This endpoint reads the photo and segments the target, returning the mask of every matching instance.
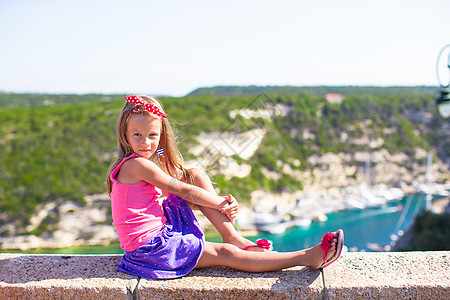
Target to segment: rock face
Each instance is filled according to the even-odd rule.
[[[300,163],[296,158],[288,157],[283,157],[278,160],[277,165],[282,172],[276,172],[263,167],[261,171],[267,179],[279,180],[283,174],[288,175],[301,182],[304,190],[324,190],[337,187],[353,186],[363,184],[385,184],[393,186],[403,182],[409,184],[416,182],[424,184],[427,180],[441,182],[447,179],[450,173],[449,164],[441,161],[434,154],[432,168],[427,176],[427,151],[420,148],[413,149],[414,156],[410,156],[403,152],[392,154],[382,147],[384,140],[380,138],[371,139],[366,136],[357,139],[351,138],[343,131],[341,140],[348,144],[366,145],[369,150],[350,153],[342,152],[337,154],[327,153],[322,155],[312,154],[307,161],[307,171],[302,172],[297,169],[292,169],[291,165],[299,167]],[[202,169],[209,169],[210,177],[220,173],[227,179],[234,177],[243,178],[251,173],[251,158],[260,145],[267,132],[265,129],[256,129],[241,133],[234,134],[229,132],[225,133],[218,132],[202,133],[198,138],[198,146],[192,147],[191,152],[197,156],[196,160],[187,162],[187,166]],[[371,124],[372,120],[367,120],[362,126],[369,136],[370,134],[366,127]],[[307,130],[302,132],[303,138],[308,138],[310,134]],[[239,164],[236,160],[236,156],[246,161]],[[390,132],[388,127],[385,132]]]
[[[426,183],[427,169],[426,164],[415,163],[410,161],[417,161],[422,160],[427,154],[423,149],[416,149],[416,157],[412,158],[403,153],[392,155],[387,151],[383,149],[382,150],[370,152],[357,152],[352,154],[344,153],[335,154],[329,153],[322,156],[314,155],[309,158],[308,162],[312,167],[312,176],[305,174],[302,175],[304,189],[327,189],[337,187],[352,186],[364,183],[370,180],[369,184],[386,184],[392,186],[402,182],[410,184],[414,182]],[[443,162],[437,161],[431,167],[431,177],[432,181],[442,182],[449,173],[449,169]]]

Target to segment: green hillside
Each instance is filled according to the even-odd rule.
[[[83,95],[67,94],[69,95],[61,94],[22,94],[4,93],[0,93],[0,108],[28,107],[49,106],[65,104],[75,104],[83,102],[109,101],[115,96],[109,95],[89,94]]]
[[[191,92],[189,95],[234,95],[257,94],[261,93],[287,95],[288,94],[296,94],[323,95],[329,93],[339,93],[345,95],[401,95],[426,94],[439,94],[439,88],[431,86],[413,86],[409,87],[401,86],[390,86],[386,87],[370,86],[300,86],[302,87],[294,86],[214,86],[216,87],[204,88],[199,88]]]
[[[301,181],[284,174],[279,180],[267,179],[261,172],[261,167],[278,172],[280,167],[276,161],[280,160],[288,164],[292,169],[309,170],[315,166],[308,166],[307,159],[312,154],[364,151],[368,148],[359,144],[345,143],[340,140],[341,133],[346,132],[352,139],[367,135],[385,139],[383,147],[391,153],[402,152],[413,155],[416,147],[428,150],[432,149],[445,162],[450,156],[450,145],[448,137],[441,129],[445,121],[438,115],[434,103],[435,93],[415,93],[399,95],[349,93],[341,104],[327,103],[320,94],[288,93],[274,94],[217,95],[209,94],[174,98],[166,97],[161,99],[172,125],[178,134],[181,150],[187,161],[196,157],[189,151],[196,143],[196,137],[203,132],[226,131],[237,133],[263,127],[267,131],[260,146],[252,157],[248,160],[235,156],[236,161],[253,165],[249,177],[227,179],[219,175],[212,178],[224,194],[231,191],[242,201],[248,201],[247,193],[257,188],[274,191],[302,189]],[[75,200],[82,204],[84,195],[104,192],[106,173],[116,151],[115,122],[124,102],[123,95],[44,95],[0,94],[0,225],[11,222],[20,228],[25,228],[38,205],[58,199]],[[286,116],[277,116],[272,120],[260,117],[248,119],[239,116],[231,118],[230,111],[246,108],[253,110],[272,108],[277,105],[290,108]],[[49,216],[34,233],[39,234],[50,229],[57,216]],[[293,129],[308,129],[315,138],[305,140]],[[432,113],[432,117],[424,121],[417,117],[422,113]],[[368,129],[362,130],[361,123],[371,119]],[[392,129],[390,134],[383,133],[385,128]],[[292,163],[291,158],[298,160],[300,164]],[[9,232],[0,232],[3,236]]]

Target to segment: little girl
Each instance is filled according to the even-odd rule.
[[[188,274],[192,269],[220,265],[250,272],[272,271],[295,266],[307,266],[313,269],[324,268],[333,262],[340,256],[343,245],[344,234],[342,230],[324,235],[322,243],[308,249],[294,252],[270,252],[267,241],[261,240],[254,244],[237,233],[233,226],[238,210],[237,201],[230,195],[223,197],[217,195],[209,179],[194,169],[188,170],[183,166],[181,156],[176,145],[173,132],[161,105],[155,98],[147,96],[132,96],[126,98],[126,102],[120,114],[117,125],[118,147],[118,157],[111,167],[107,181],[108,192],[111,196],[113,221],[119,237],[121,248],[126,251],[117,270],[147,278],[174,278]],[[224,243],[207,243],[189,204],[199,208],[221,234]],[[168,197],[161,204],[158,198],[163,194]]]

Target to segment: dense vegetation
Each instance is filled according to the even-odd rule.
[[[101,100],[104,101],[110,101],[113,97],[109,95],[88,94],[84,95],[76,95],[72,94],[66,95],[50,94],[52,95],[42,94],[16,94],[4,93],[0,95],[0,108],[4,108],[7,107],[11,108],[18,107],[27,107],[48,106],[64,104],[76,104],[82,102],[93,102]]]
[[[386,87],[364,86],[305,86],[301,87],[293,86],[218,86],[210,88],[200,88],[193,91],[188,95],[239,95],[252,94],[254,95],[262,93],[285,95],[289,94],[308,95],[324,95],[328,93],[339,93],[343,95],[403,95],[426,94],[438,94],[439,88],[430,86],[416,86],[412,87],[394,86]]]
[[[217,131],[243,132],[250,129],[264,128],[267,132],[261,145],[252,158],[246,161],[236,155],[235,160],[253,165],[251,173],[248,177],[226,179],[218,174],[212,179],[225,194],[230,190],[243,201],[248,200],[247,194],[258,187],[273,191],[302,189],[301,182],[285,174],[277,181],[262,176],[261,166],[274,171],[279,171],[278,159],[289,163],[292,169],[308,170],[307,158],[312,154],[364,151],[365,145],[343,143],[340,138],[342,131],[355,138],[368,135],[385,139],[383,147],[392,153],[403,152],[411,154],[417,146],[427,150],[433,148],[443,160],[450,156],[450,144],[442,131],[444,120],[437,115],[434,100],[435,94],[417,93],[405,94],[403,89],[403,94],[398,95],[378,93],[361,95],[361,93],[348,94],[342,104],[329,103],[323,99],[323,94],[288,93],[284,92],[276,93],[221,96],[208,94],[175,98],[166,97],[161,99],[173,126],[178,133],[180,148],[187,161],[195,157],[189,150],[196,142],[196,136],[203,132]],[[58,95],[0,94],[0,223],[13,221],[19,228],[24,228],[37,205],[58,199],[76,200],[83,204],[83,195],[104,192],[106,172],[116,151],[115,122],[124,100],[122,95]],[[287,116],[277,116],[272,120],[264,118],[246,119],[240,116],[234,119],[230,118],[230,111],[246,108],[254,110],[272,108],[279,103],[290,108]],[[431,112],[434,116],[425,123],[414,119],[417,112]],[[297,130],[308,129],[315,138],[305,140]],[[300,165],[290,162],[289,157],[300,161]],[[392,133],[386,134],[382,131],[386,128],[392,128]],[[368,130],[360,126],[363,122],[367,123]]]
[[[424,251],[441,250],[450,250],[450,213],[436,214],[429,211],[425,211],[416,217],[415,222],[413,227],[415,234],[412,245],[412,250]]]

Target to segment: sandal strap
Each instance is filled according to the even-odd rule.
[[[252,247],[259,247],[263,248],[267,250],[271,250],[272,244],[268,240],[264,239],[258,239],[255,244],[244,247],[243,250],[247,250]]]
[[[321,244],[321,248],[323,252],[323,258],[325,263],[327,261],[326,257],[326,253],[331,247],[331,243],[334,238],[335,237],[333,233],[327,232],[322,238]]]

